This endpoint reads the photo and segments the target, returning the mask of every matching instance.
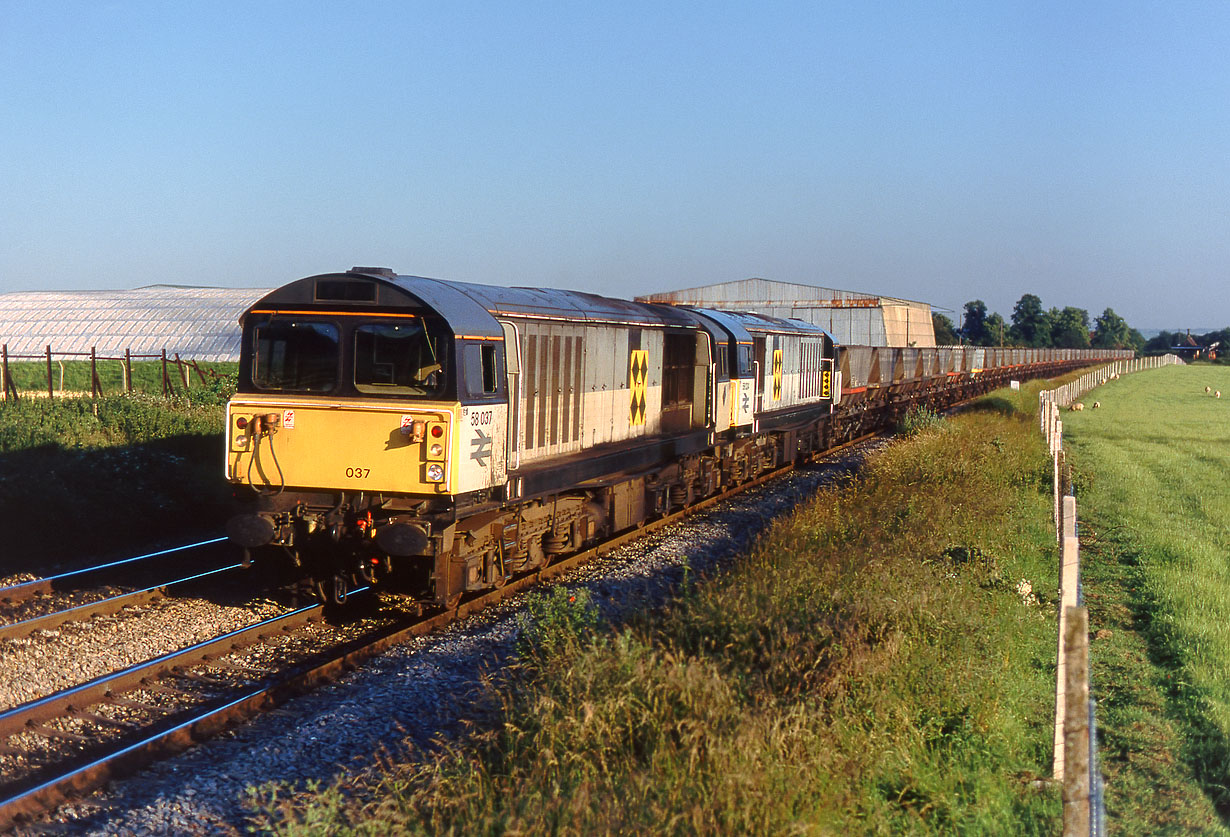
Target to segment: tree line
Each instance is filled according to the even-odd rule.
[[[1003,346],[1041,348],[1103,348],[1143,350],[1147,343],[1138,330],[1132,328],[1109,307],[1091,322],[1089,311],[1071,306],[1045,309],[1039,297],[1033,294],[1024,294],[1014,306],[1010,321],[1006,321],[999,313],[989,312],[982,299],[965,303],[963,320],[959,329],[945,314],[933,313],[936,345],[954,345],[960,343],[981,346]]]

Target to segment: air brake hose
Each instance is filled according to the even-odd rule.
[[[269,449],[279,476],[280,484],[276,491],[270,493],[275,496],[281,494],[285,487],[285,478],[272,443],[272,430],[266,431],[262,426],[254,436],[252,454],[249,461],[247,475],[249,485],[256,486],[252,479],[252,469],[255,464],[259,474],[265,482],[267,487],[273,488],[259,463],[259,456],[261,439],[265,436],[266,432],[270,434]],[[256,488],[261,494],[266,493],[260,488]]]

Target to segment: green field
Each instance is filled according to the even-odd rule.
[[[1095,638],[1091,652],[1093,689],[1099,697],[1109,819],[1124,833],[1228,833],[1218,812],[1230,809],[1230,521],[1230,398],[1215,399],[1204,387],[1230,394],[1230,367],[1199,365],[1167,368],[1125,376],[1083,396],[1085,411],[1063,413],[1066,446],[1073,465],[1082,543],[1084,588]]]

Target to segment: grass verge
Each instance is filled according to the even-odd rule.
[[[1084,396],[1085,411],[1064,414],[1065,441],[1073,467],[1081,527],[1084,587],[1095,637],[1091,650],[1091,676],[1099,704],[1108,816],[1120,834],[1228,834],[1224,821],[1230,809],[1230,535],[1230,491],[1225,484],[1230,462],[1230,405],[1205,393],[1204,386],[1230,392],[1230,368],[1197,364],[1127,375]]]
[[[219,530],[230,494],[222,473],[223,406],[229,391],[219,386],[216,390],[194,389],[193,402],[137,394],[87,398],[28,399],[0,402],[0,520],[4,529],[4,548],[0,553],[0,576],[24,571],[40,575],[172,540],[180,544],[198,532]]]
[[[665,612],[648,613],[614,629],[596,629],[585,601],[546,597],[535,602],[544,631],[528,628],[520,664],[492,686],[503,716],[487,730],[432,754],[414,754],[376,774],[345,777],[326,789],[268,785],[254,792],[254,828],[282,834],[466,833],[791,833],[1054,834],[1058,828],[1059,792],[1040,779],[1051,770],[1056,572],[1049,500],[1050,472],[1034,416],[1013,405],[1035,403],[1036,388],[1025,395],[1000,396],[949,420],[917,422],[911,435],[871,458],[855,480],[822,493],[766,534],[750,555],[727,575],[690,588]]]

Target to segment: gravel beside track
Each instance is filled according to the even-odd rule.
[[[0,709],[6,709],[112,672],[128,666],[254,623],[286,610],[271,601],[242,606],[226,606],[195,598],[167,598],[145,606],[81,622],[72,622],[52,630],[39,631],[28,637],[0,641]]]
[[[299,787],[314,779],[327,783],[335,778],[374,768],[380,754],[404,755],[432,747],[432,742],[462,734],[467,720],[482,723],[492,709],[484,704],[483,678],[497,671],[514,651],[521,597],[461,622],[440,633],[402,644],[333,684],[306,695],[171,760],[164,761],[81,802],[63,807],[34,827],[56,833],[110,835],[183,833],[228,835],[245,833],[247,789],[269,781],[290,782]],[[615,622],[635,610],[666,604],[687,573],[692,580],[718,570],[745,548],[772,519],[814,494],[818,487],[853,469],[877,441],[859,445],[825,464],[805,468],[617,550],[569,575],[561,584],[588,588],[608,619]]]

